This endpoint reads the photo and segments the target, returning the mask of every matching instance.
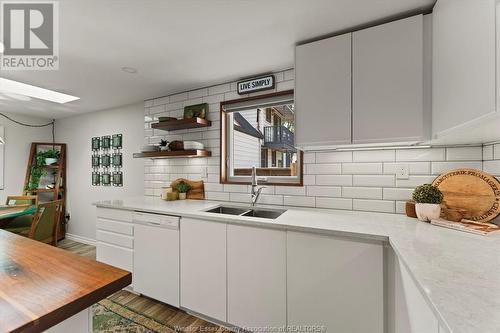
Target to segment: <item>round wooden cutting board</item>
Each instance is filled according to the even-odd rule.
[[[441,190],[444,196],[443,203],[449,208],[454,208],[463,209],[467,211],[464,218],[480,222],[489,222],[499,215],[500,211],[500,182],[494,177],[484,172],[474,169],[454,169],[437,177],[432,184]]]

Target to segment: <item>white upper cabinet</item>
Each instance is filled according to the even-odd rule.
[[[495,117],[497,89],[496,85],[495,32],[495,12],[496,0],[438,0],[433,10],[433,134],[435,138],[448,133],[453,130],[476,125],[482,119],[486,122]],[[465,135],[469,131],[460,131]]]
[[[296,133],[296,145],[300,147],[319,145],[351,144],[351,34],[346,34],[298,46],[296,47],[295,85]]]
[[[430,126],[430,107],[424,107],[424,27],[422,14],[412,17],[354,32],[352,44],[353,78],[352,92],[353,100],[353,140],[354,144],[406,141],[421,141],[429,138],[430,132],[426,133]]]

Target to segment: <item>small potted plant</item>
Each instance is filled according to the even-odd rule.
[[[191,186],[188,184],[184,182],[181,182],[176,185],[176,189],[179,194],[179,200],[183,200],[186,199],[186,195],[189,190],[190,190]]]
[[[161,151],[166,151],[170,148],[168,146],[169,142],[167,140],[163,139],[161,139],[159,145]]]
[[[440,217],[441,209],[440,205],[443,200],[443,195],[441,191],[436,187],[435,187],[430,184],[419,185],[413,192],[412,198],[415,202],[415,208],[418,220],[426,222],[433,219],[437,219]]]
[[[57,163],[59,159],[60,154],[59,151],[57,151],[53,149],[50,149],[39,153],[44,159],[45,164],[47,165],[51,165]]]

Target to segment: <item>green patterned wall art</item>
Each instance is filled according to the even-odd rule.
[[[91,156],[92,176],[92,185],[95,186],[112,186],[111,185],[119,187],[123,186],[123,174],[122,170],[123,162],[123,156],[121,150],[123,146],[123,138],[122,134],[114,134],[112,135],[105,135],[91,138],[91,148],[92,152]]]

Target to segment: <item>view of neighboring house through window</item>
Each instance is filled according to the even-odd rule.
[[[230,106],[225,109],[226,133],[227,180],[238,182],[246,181],[251,174],[252,167],[256,165],[259,178],[268,182],[287,183],[296,183],[300,182],[299,152],[295,147],[294,133],[295,129],[295,120],[293,100],[288,95],[286,99],[282,99],[273,104],[268,101],[262,101],[262,106],[256,101],[247,105],[240,105],[232,111]]]

